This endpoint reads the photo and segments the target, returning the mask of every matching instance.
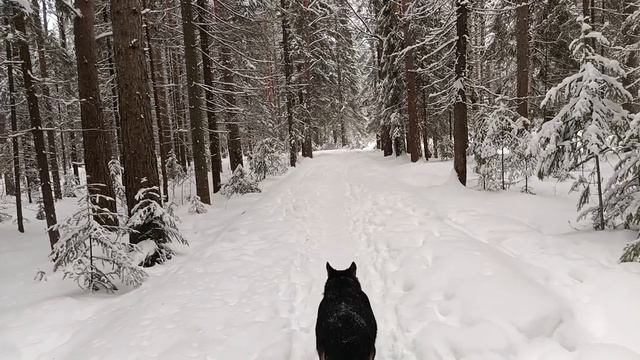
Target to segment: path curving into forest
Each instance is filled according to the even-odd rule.
[[[151,278],[138,290],[110,299],[72,294],[31,305],[25,313],[0,316],[10,331],[0,331],[0,337],[10,334],[5,343],[21,345],[12,351],[26,359],[41,358],[76,359],[81,352],[93,359],[292,359],[316,359],[314,325],[326,275],[324,265],[327,260],[336,268],[345,268],[353,260],[358,264],[358,276],[371,301],[378,323],[378,360],[517,359],[590,359],[600,353],[620,359],[635,359],[640,347],[628,331],[640,316],[631,309],[622,314],[614,302],[624,289],[613,285],[613,278],[632,283],[640,280],[640,271],[619,266],[613,253],[598,242],[572,237],[570,225],[557,214],[572,210],[572,204],[545,195],[541,184],[539,197],[516,193],[485,193],[461,187],[450,174],[450,162],[410,164],[406,159],[390,159],[370,151],[319,152],[283,177],[266,181],[263,193],[228,200],[219,199],[206,215],[183,215],[183,227],[192,244],[188,252],[161,266],[151,269]],[[640,294],[640,287],[626,289],[625,296]]]

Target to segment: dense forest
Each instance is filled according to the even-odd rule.
[[[460,184],[493,192],[515,187],[533,195],[528,179],[535,177],[573,181],[572,189],[578,192],[578,217],[592,222],[594,228],[640,228],[640,2],[633,0],[515,0],[240,0],[74,0],[3,0],[0,4],[2,50],[0,57],[0,173],[3,195],[0,201],[0,221],[12,218],[19,232],[24,230],[23,202],[39,204],[41,220],[45,221],[55,269],[62,269],[84,288],[114,290],[116,278],[135,286],[146,276],[140,265],[150,266],[171,259],[175,243],[187,244],[173,213],[177,187],[194,187],[187,200],[193,213],[205,212],[217,192],[227,195],[260,191],[260,180],[282,173],[320,150],[363,147],[374,142],[380,156],[407,157],[412,162],[451,158]],[[57,217],[56,204],[64,197],[78,198],[78,210],[69,220]],[[629,245],[621,260],[639,261],[640,242]],[[605,163],[614,169],[604,176]]]

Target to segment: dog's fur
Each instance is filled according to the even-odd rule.
[[[324,292],[324,297],[319,306],[316,327],[316,347],[320,360],[373,360],[375,356],[375,342],[377,331],[377,324],[368,298],[362,290],[356,275],[356,264],[354,263],[346,270],[334,270],[327,261],[326,265],[328,276]]]

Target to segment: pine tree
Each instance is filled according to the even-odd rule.
[[[238,167],[233,174],[223,186],[220,193],[228,198],[232,197],[232,196],[237,194],[242,195],[250,193],[260,193],[261,189],[259,188],[258,184],[248,172],[244,170],[243,166],[238,166]]]
[[[562,105],[555,117],[551,120],[543,124],[535,139],[536,143],[540,146],[537,169],[539,177],[554,175],[562,175],[574,170],[583,164],[593,161],[595,165],[586,177],[580,177],[574,184],[573,189],[583,188],[578,204],[578,210],[582,210],[579,219],[591,215],[596,229],[604,229],[605,225],[602,192],[602,179],[600,165],[600,159],[614,148],[616,139],[617,129],[624,129],[627,118],[627,112],[623,110],[620,104],[632,97],[619,81],[617,77],[624,77],[625,73],[618,62],[597,54],[594,48],[595,44],[607,45],[609,41],[600,33],[594,31],[584,17],[579,17],[578,22],[581,27],[581,36],[571,43],[572,54],[581,65],[578,72],[566,78],[547,93],[542,105],[557,103]],[[590,200],[591,186],[594,182],[597,186],[598,206],[586,207]]]
[[[457,36],[456,45],[456,57],[455,72],[456,78],[453,87],[457,91],[454,109],[454,165],[458,178],[462,185],[466,185],[467,177],[467,154],[468,140],[466,79],[467,73],[466,65],[467,61],[467,43],[468,35],[467,22],[469,1],[465,0],[456,0],[456,32]]]
[[[22,198],[21,175],[19,140],[15,135],[11,140],[12,146],[12,154],[14,185],[14,190],[16,206],[16,220],[19,233],[24,233],[24,223],[22,209]],[[5,47],[7,63],[7,80],[11,125],[11,132],[15,134],[18,130],[17,113],[16,106],[14,78],[13,63],[13,48],[8,36],[5,40]],[[11,13],[10,7],[5,5],[5,18],[4,22],[8,32],[10,28],[9,20]]]
[[[27,99],[29,115],[33,134],[37,162],[37,166],[43,206],[46,217],[49,238],[51,249],[59,239],[59,233],[55,226],[57,224],[54,200],[50,180],[48,159],[47,159],[44,135],[40,113],[40,109],[36,89],[37,84],[33,76],[33,71],[25,22],[25,11],[30,11],[32,10],[20,7],[14,7],[14,25],[15,29],[18,33],[18,41],[25,94]]]
[[[198,49],[197,45],[194,21],[194,15],[191,0],[180,0],[183,30],[183,36],[185,48],[185,65],[187,77],[187,82],[189,110],[189,116],[191,128],[191,134],[197,193],[204,203],[209,204],[211,203],[209,187],[204,134],[204,128],[202,119],[200,82],[201,82],[200,72],[198,68]],[[240,163],[242,156],[240,153]]]
[[[98,205],[99,201],[91,197],[105,196],[91,191],[87,188],[84,196],[78,199],[78,210],[58,227],[63,236],[53,249],[50,257],[54,262],[54,271],[63,271],[63,278],[69,278],[76,281],[80,288],[87,290],[113,292],[118,290],[120,283],[126,286],[139,287],[148,275],[135,263],[137,247],[126,242],[122,237],[127,229],[109,225],[110,220],[99,220],[100,217],[114,218],[117,214],[107,212]]]
[[[126,223],[126,227],[130,232],[135,233],[135,237],[138,241],[137,244],[140,249],[141,255],[139,261],[135,261],[146,267],[155,266],[153,265],[163,263],[175,256],[175,245],[187,246],[189,244],[178,228],[179,219],[175,215],[173,211],[173,203],[169,202],[163,207],[157,199],[159,199],[158,188],[141,189],[136,196],[137,203],[131,210],[131,215]]]
[[[129,221],[134,218],[134,223],[129,225],[136,231],[130,235],[133,245],[146,240],[155,241],[157,253],[150,255],[148,265],[152,265],[158,259],[166,259],[163,244],[175,236],[169,229],[164,229],[163,218],[153,218],[154,215],[163,216],[157,209],[162,207],[157,203],[161,202],[158,191],[148,191],[148,189],[159,189],[159,180],[153,136],[153,124],[149,97],[148,78],[145,66],[144,39],[141,2],[134,0],[124,0],[111,3],[111,8],[115,55],[115,64],[117,68],[117,79],[120,104],[119,110],[122,128],[126,198],[130,216]]]
[[[76,0],[75,5],[77,12],[74,17],[74,38],[76,53],[76,61],[78,72],[78,84],[83,132],[84,154],[87,183],[94,185],[87,188],[93,196],[89,198],[98,202],[94,205],[99,209],[103,209],[109,213],[116,213],[115,195],[109,176],[110,172],[108,165],[111,158],[111,146],[109,137],[107,136],[109,127],[103,115],[98,77],[96,44],[94,30],[94,10],[92,1]],[[115,225],[118,218],[106,216],[100,216],[95,219],[100,222],[106,221],[105,225]],[[69,186],[65,180],[65,186]]]

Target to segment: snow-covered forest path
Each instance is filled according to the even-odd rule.
[[[206,215],[183,215],[183,228],[192,245],[187,252],[162,266],[151,269],[151,277],[140,289],[115,297],[81,294],[70,286],[52,298],[51,294],[61,283],[18,284],[4,288],[15,293],[0,296],[0,359],[143,359],[292,360],[315,359],[315,319],[326,276],[324,264],[327,260],[338,269],[357,261],[358,275],[378,320],[378,360],[497,359],[640,359],[639,332],[640,268],[636,265],[618,265],[616,259],[625,241],[632,237],[619,233],[576,232],[567,220],[574,218],[573,202],[552,184],[537,183],[537,197],[516,192],[488,193],[461,188],[450,176],[451,163],[410,164],[404,159],[384,159],[377,152],[320,152],[282,178],[268,181],[263,193],[225,201],[220,198]],[[26,300],[14,292],[27,291]],[[14,262],[20,261],[20,253],[14,253]],[[16,274],[27,279],[33,273]]]

